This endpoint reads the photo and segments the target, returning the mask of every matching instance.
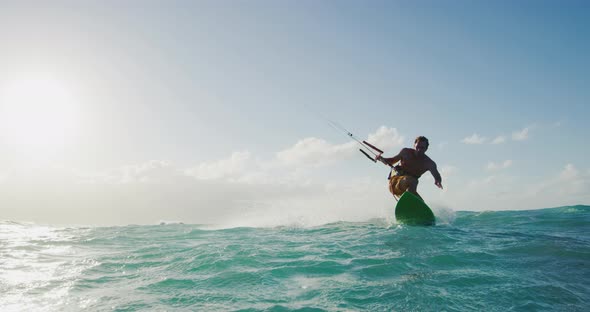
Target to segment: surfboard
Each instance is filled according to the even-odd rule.
[[[409,225],[435,225],[435,218],[432,211],[424,201],[412,193],[408,192],[404,192],[398,201],[395,210],[395,215],[397,222]]]

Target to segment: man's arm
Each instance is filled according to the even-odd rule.
[[[429,171],[430,171],[435,180],[435,185],[441,189],[443,189],[442,182],[442,178],[440,174],[437,169],[436,163],[433,160],[432,162]]]
[[[379,156],[377,159],[377,160],[381,160],[390,165],[391,166],[392,166],[396,163],[401,160],[401,156],[404,150],[403,148],[398,154],[390,158],[387,158]]]

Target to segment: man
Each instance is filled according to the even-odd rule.
[[[421,198],[417,191],[418,180],[426,171],[430,171],[435,180],[435,185],[441,189],[443,188],[441,176],[437,169],[436,163],[428,157],[425,153],[429,145],[428,139],[424,136],[420,136],[415,139],[414,148],[404,148],[395,156],[391,158],[384,158],[379,156],[377,160],[382,161],[392,166],[399,161],[401,163],[393,167],[393,170],[389,180],[389,190],[394,195],[400,196],[406,191],[411,192]]]

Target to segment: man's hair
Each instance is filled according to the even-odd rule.
[[[414,144],[415,142],[415,144],[419,142],[426,142],[427,145],[429,145],[429,143],[428,139],[424,136],[420,136],[416,137]]]

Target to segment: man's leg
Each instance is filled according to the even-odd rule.
[[[414,177],[410,176],[404,176],[404,177],[400,183],[400,188],[410,192],[422,199],[420,195],[417,192],[418,179]]]
[[[403,187],[403,181],[405,177],[403,176],[394,176],[390,178],[389,185],[389,189],[392,194],[393,195],[398,197],[402,195],[406,188]]]

